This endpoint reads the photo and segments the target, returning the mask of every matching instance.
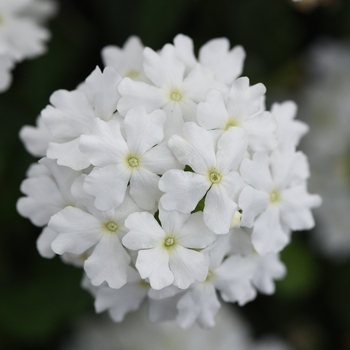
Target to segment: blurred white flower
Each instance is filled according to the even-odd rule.
[[[310,132],[307,138],[303,141],[302,146],[309,155],[311,172],[313,173],[310,184],[311,189],[321,194],[324,199],[323,205],[316,212],[318,223],[317,230],[313,231],[314,242],[323,253],[336,260],[350,257],[350,218],[348,211],[350,204],[350,74],[350,43],[324,40],[313,47],[307,57],[306,66],[308,68],[309,78],[299,95],[300,107],[300,114],[304,120],[310,124]]]
[[[42,22],[48,19],[55,12],[56,8],[55,3],[50,0],[0,0],[0,92],[5,90],[9,87],[11,80],[10,69],[12,69],[15,63],[28,58],[33,58],[42,54],[46,51],[45,43],[50,37],[50,33],[46,28],[42,26]]]
[[[103,317],[91,317],[81,321],[76,327],[72,336],[60,350],[93,350],[97,349],[102,350],[146,350],[150,349],[155,350],[191,350],[195,349],[210,350],[293,350],[290,346],[279,338],[270,336],[261,340],[253,340],[248,324],[242,320],[237,311],[232,308],[226,307],[220,310],[217,316],[217,327],[211,330],[204,330],[195,325],[191,329],[185,330],[179,328],[177,324],[173,322],[166,322],[156,325],[149,322],[146,316],[146,308],[142,307],[137,313],[127,316],[124,322],[117,325],[112,323],[107,319]]]

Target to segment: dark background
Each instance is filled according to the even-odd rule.
[[[110,44],[121,46],[131,34],[139,35],[145,45],[158,49],[172,40],[178,32],[192,36],[197,49],[209,39],[223,36],[229,38],[232,45],[240,44],[245,48],[247,55],[244,72],[253,83],[262,82],[267,86],[267,106],[281,95],[291,99],[303,83],[306,74],[302,64],[302,57],[315,40],[324,36],[339,39],[350,37],[350,1],[324,1],[319,5],[306,7],[284,0],[60,0],[60,12],[48,23],[53,36],[48,45],[48,53],[38,59],[25,61],[16,67],[12,87],[0,96],[0,227],[0,349],[27,350],[58,349],[62,341],[70,334],[72,325],[85,315],[93,311],[93,299],[80,288],[81,270],[63,264],[58,257],[51,260],[42,259],[36,251],[35,241],[41,230],[19,216],[15,208],[16,200],[21,196],[19,186],[30,163],[35,161],[24,149],[18,138],[19,129],[26,124],[33,125],[38,114],[48,103],[50,94],[57,89],[74,89],[97,65],[101,66],[100,51],[103,46]],[[288,268],[288,276],[277,284],[277,293],[272,296],[261,296],[240,309],[252,325],[254,336],[258,337],[266,333],[275,333],[291,342],[298,350],[350,349],[350,263],[332,264],[313,251],[309,242],[309,233],[299,232],[293,235],[293,242],[281,255]]]

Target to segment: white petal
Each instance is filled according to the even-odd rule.
[[[147,47],[145,48],[143,53],[144,57],[144,70],[147,77],[153,82],[155,86],[163,88],[170,88],[173,86],[178,87],[181,83],[183,79],[185,68],[184,64],[177,59],[173,45],[166,44],[162,50],[161,55],[160,55],[151,49]]]
[[[240,46],[236,46],[229,51],[230,45],[229,41],[225,38],[217,38],[209,41],[204,45],[201,48],[199,52],[199,59],[202,64],[210,68],[214,72],[215,76],[218,80],[223,82],[228,85],[232,84],[232,83],[242,72],[243,68],[243,64],[245,57],[245,53],[244,49]]]
[[[283,221],[290,229],[295,230],[299,230],[310,229],[314,227],[315,223],[310,209],[319,206],[321,203],[321,198],[317,195],[311,195],[307,192],[306,188],[306,184],[301,184],[301,185],[290,188],[282,192],[281,205],[281,217]]]
[[[53,242],[51,247],[56,254],[62,254],[66,252],[76,254],[81,254],[97,243],[101,236],[102,227],[100,221],[91,215],[77,208],[71,207],[67,207],[53,216],[50,221],[48,226],[59,234]]]
[[[177,236],[177,240],[180,245],[189,248],[203,248],[207,247],[215,241],[216,237],[212,232],[208,229],[203,220],[203,212],[197,212],[192,214],[179,231]]]
[[[193,211],[198,203],[203,197],[211,185],[209,183],[205,176],[189,172],[185,172],[181,170],[168,170],[161,178],[159,182],[159,189],[166,193],[161,197],[160,202],[165,210],[177,210],[181,212],[186,213]]]
[[[87,96],[91,106],[93,106],[96,117],[105,120],[110,120],[117,108],[117,103],[120,97],[118,90],[118,86],[122,78],[112,67],[106,67],[103,72],[97,67],[95,69],[78,88],[79,91],[83,91]]]
[[[128,182],[130,178],[130,172],[124,164],[118,165],[111,165],[101,168],[96,168],[85,178],[84,189],[87,193],[96,196],[95,205],[98,210],[108,210],[119,205],[123,202]]]
[[[95,308],[98,313],[109,309],[109,313],[113,321],[117,322],[121,322],[124,318],[127,313],[137,310],[140,306],[142,302],[145,298],[147,294],[148,288],[140,286],[136,283],[128,283],[118,290],[106,287],[100,288],[97,293],[95,301]]]
[[[269,193],[273,188],[273,184],[271,174],[269,168],[269,159],[266,153],[257,152],[254,155],[252,160],[245,158],[242,162],[240,169],[240,172],[243,180],[257,189],[265,191]]]
[[[138,256],[136,262],[136,267],[139,271],[140,275],[143,279],[149,278],[150,284],[153,289],[161,289],[173,283],[174,279],[174,276],[169,267],[169,257],[168,253],[165,249],[161,248],[154,248],[152,249],[139,251]]]
[[[168,211],[163,209],[161,205],[159,207],[159,218],[162,224],[163,229],[168,233],[175,233],[177,237],[178,236],[181,229],[189,218],[191,214],[189,213],[182,213],[178,211],[174,210]]]
[[[216,288],[220,290],[222,298],[226,301],[233,302],[237,301],[239,305],[243,305],[247,302],[254,299],[256,296],[256,292],[251,282],[254,271],[254,263],[250,257],[242,257],[237,255],[233,255],[226,259],[222,265],[216,270],[213,276],[213,282]]]
[[[228,115],[224,99],[222,93],[219,91],[211,89],[207,92],[205,102],[201,102],[198,104],[197,113],[198,123],[203,127],[208,130],[213,129],[225,129],[228,119]]]
[[[283,278],[286,274],[286,268],[284,264],[280,260],[278,254],[268,254],[262,257],[258,256],[256,258],[256,269],[254,273],[252,282],[259,291],[266,294],[272,294],[275,292],[275,288],[274,279],[279,279]]]
[[[239,205],[241,209],[242,207],[243,213],[241,223],[242,226],[249,227],[253,227],[254,221],[256,217],[266,209],[269,203],[269,196],[266,192],[254,189],[250,186],[246,186],[242,191],[239,197]]]
[[[170,251],[170,268],[174,275],[174,285],[182,289],[188,288],[190,284],[196,281],[202,282],[206,279],[208,272],[208,265],[202,253],[189,249],[185,248],[178,244],[174,249]]]
[[[213,185],[208,192],[205,201],[205,205],[203,213],[204,215],[204,221],[208,228],[217,234],[225,234],[229,232],[232,220],[235,212],[237,208],[237,204],[232,200],[228,196],[225,190],[222,186],[218,185]]]
[[[83,134],[88,132],[87,124],[91,119],[95,117],[94,111],[87,98],[83,92],[75,90],[74,91],[58,90],[51,95],[50,100],[51,104],[55,107],[47,106],[42,112],[43,120],[50,132],[56,138],[68,141],[70,139],[75,138]]]
[[[197,61],[194,54],[193,42],[191,38],[187,36],[182,34],[178,34],[174,39],[174,44],[176,56],[189,68],[191,68],[196,65]]]
[[[260,83],[252,86],[249,85],[249,79],[246,77],[242,77],[233,82],[229,95],[229,98],[227,104],[227,108],[230,116],[238,119],[243,121],[248,119],[252,116],[261,111],[262,111],[263,101],[264,96],[266,89],[264,85]]]
[[[268,112],[264,112],[250,119],[244,123],[244,127],[247,133],[247,136],[249,140],[249,145],[253,151],[268,151],[277,147],[277,141],[276,137],[274,133],[276,129],[276,123],[272,115]]]
[[[124,237],[122,241],[125,246],[130,249],[135,250],[143,249],[152,248],[158,245],[161,240],[165,237],[165,232],[159,225],[154,216],[147,212],[132,213],[125,221],[125,225],[130,231]]]
[[[255,249],[259,254],[264,255],[270,253],[277,253],[283,249],[289,241],[289,238],[287,234],[283,229],[280,222],[280,211],[278,207],[274,205],[269,205],[266,210],[256,219],[252,234],[252,242]]]
[[[148,150],[155,145],[161,142],[163,138],[163,125],[166,119],[165,113],[161,110],[156,110],[149,114],[147,114],[145,108],[142,106],[137,106],[128,111],[125,117],[124,124],[127,137],[127,143],[132,154],[141,156]]]
[[[113,120],[106,122],[100,119],[96,118],[89,123],[91,134],[89,135],[82,135],[80,138],[80,149],[94,166],[105,166],[110,164],[121,163],[129,151],[128,147],[120,131],[120,125],[117,121]]]
[[[146,169],[140,168],[132,172],[130,180],[130,194],[137,204],[143,209],[148,210],[152,210],[161,197],[162,193],[158,188],[158,185],[160,177]]]
[[[63,143],[58,143],[50,142],[47,152],[47,157],[53,159],[57,159],[57,164],[70,167],[74,170],[78,171],[87,168],[90,164],[90,163],[84,154],[80,151],[79,146],[79,137],[71,141]]]
[[[48,227],[45,227],[38,238],[36,242],[37,249],[42,257],[48,258],[52,258],[56,255],[55,254],[51,247],[51,244],[56,237],[59,234]]]
[[[47,224],[51,217],[65,206],[65,204],[55,182],[49,176],[40,176],[27,179],[24,180],[21,185],[21,191],[29,197],[21,197],[17,202],[17,211],[24,217],[29,218],[34,225],[39,226],[43,226]]]
[[[245,156],[245,153],[247,149],[247,140],[246,136],[244,132],[241,128],[237,127],[232,127],[222,134],[218,141],[216,157],[217,157],[217,164],[216,166],[218,170],[224,173],[228,173],[229,171],[236,170]]]
[[[101,285],[105,280],[110,288],[120,288],[127,282],[127,268],[130,262],[130,257],[122,245],[117,235],[115,234],[105,233],[95,247],[91,255],[84,263],[84,269],[92,284],[96,286]]]
[[[119,112],[123,117],[132,108],[136,106],[140,105],[144,106],[147,112],[151,112],[156,109],[163,107],[168,101],[168,97],[165,91],[154,86],[141,82],[135,82],[129,78],[124,78],[119,85],[118,89],[122,97],[119,101],[117,107]]]
[[[45,125],[43,121],[41,116],[39,116],[36,121],[37,126],[35,127],[26,125],[22,127],[19,133],[19,136],[25,147],[28,152],[33,155],[37,157],[41,157],[45,156],[48,148],[49,142],[56,142],[57,140],[51,134]]]
[[[151,149],[143,155],[141,161],[141,165],[152,172],[159,175],[164,174],[167,170],[174,169],[181,169],[184,167],[177,160],[173,154],[170,150],[165,142],[162,142]]]
[[[206,174],[207,170],[215,167],[216,163],[214,149],[214,141],[210,133],[196,124],[191,122],[192,123],[186,123],[183,128],[183,137],[174,136],[169,140],[168,145],[169,147],[181,163],[185,165],[189,165],[195,172],[202,174]]]

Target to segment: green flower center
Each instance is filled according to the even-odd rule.
[[[219,174],[219,173],[215,171],[211,171],[209,174],[209,180],[210,180],[212,184],[217,184],[221,182],[222,178],[221,174]]]
[[[229,119],[226,124],[225,129],[226,130],[227,130],[232,127],[237,126],[239,126],[239,124],[237,120],[233,119]]]
[[[164,244],[166,247],[170,247],[174,245],[175,243],[175,239],[172,237],[167,237],[164,242]]]
[[[109,221],[111,222],[107,222],[105,225],[105,227],[106,227],[108,231],[115,233],[118,229],[119,228],[118,224],[113,221]]]
[[[274,190],[270,192],[270,202],[273,204],[277,204],[280,200],[280,193],[276,190]]]
[[[205,281],[205,282],[209,282],[213,276],[213,272],[210,270],[209,269],[207,277]]]
[[[127,160],[130,167],[134,168],[139,166],[139,160],[135,157],[129,157],[131,158],[127,158],[129,159]]]
[[[148,288],[150,287],[150,285],[147,281],[143,280],[142,280],[138,282],[140,283],[139,284],[141,287]]]
[[[179,90],[172,90],[169,95],[171,100],[177,102],[178,102],[182,100],[183,96]]]
[[[123,76],[128,77],[131,79],[136,79],[140,74],[141,73],[137,70],[131,70],[129,71]]]

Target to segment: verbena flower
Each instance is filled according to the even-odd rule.
[[[143,46],[139,38],[131,37],[122,48],[108,47],[103,50],[104,70],[96,68],[85,81],[72,91],[59,90],[53,93],[47,106],[38,118],[36,127],[23,127],[20,136],[29,152],[43,159],[41,165],[32,167],[21,188],[25,196],[18,200],[18,212],[44,228],[37,245],[41,254],[47,258],[59,253],[63,261],[84,268],[84,284],[96,299],[95,306],[97,312],[108,310],[113,320],[120,321],[146,299],[149,305],[149,317],[152,322],[176,319],[180,327],[187,328],[196,323],[206,328],[213,327],[222,300],[242,305],[254,299],[258,292],[269,294],[274,292],[274,281],[285,276],[285,268],[279,259],[279,253],[290,240],[291,231],[309,229],[315,225],[310,209],[320,204],[320,197],[307,193],[308,163],[306,158],[297,148],[300,139],[307,130],[307,126],[295,120],[296,106],[291,102],[273,105],[271,113],[265,107],[265,87],[261,84],[250,86],[248,77],[240,77],[245,53],[240,46],[231,49],[228,40],[223,38],[211,40],[200,49],[198,60],[193,53],[193,44],[190,38],[178,34],[173,44],[167,44],[158,52]]]

